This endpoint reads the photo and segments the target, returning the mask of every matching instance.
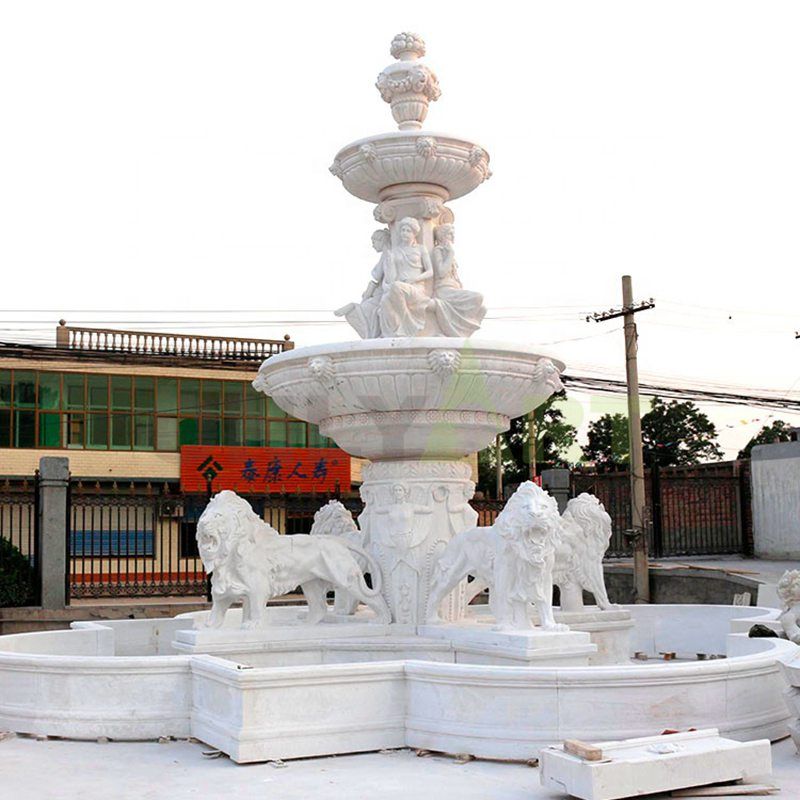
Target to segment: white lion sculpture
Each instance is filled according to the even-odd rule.
[[[492,526],[473,528],[457,535],[450,540],[436,564],[428,608],[428,621],[439,621],[438,610],[443,599],[469,574],[490,588],[489,603],[498,629],[522,629],[532,627],[528,604],[535,603],[541,625],[545,630],[560,631],[568,630],[568,626],[555,622],[552,605],[553,569],[560,528],[560,518],[556,501],[537,485],[529,481],[522,484],[512,496]]]
[[[560,529],[553,571],[553,583],[559,587],[562,611],[579,611],[584,608],[583,590],[592,593],[600,610],[611,610],[618,607],[609,601],[604,581],[603,560],[612,532],[612,520],[599,499],[589,493],[583,493],[569,501],[560,521]],[[487,588],[487,582],[476,580],[469,584],[466,600],[467,605],[478,594]]]
[[[603,561],[612,533],[611,518],[598,498],[588,493],[583,493],[569,501],[561,519],[562,524],[560,542],[557,548],[554,572],[554,583],[559,587],[561,596],[561,610],[566,611],[579,611],[583,609],[583,590],[590,592],[601,610],[610,610],[617,607],[609,601],[604,581]]]
[[[212,573],[212,610],[207,623],[211,627],[220,627],[231,604],[241,598],[243,606],[243,629],[256,628],[264,622],[266,601],[301,586],[308,604],[307,622],[313,624],[321,621],[327,613],[326,593],[329,585],[343,589],[375,611],[378,622],[389,622],[389,609],[380,594],[380,571],[367,553],[353,544],[333,537],[310,536],[305,534],[281,535],[254,513],[248,502],[231,491],[225,490],[214,496],[198,520],[197,537],[200,556],[207,572]],[[370,565],[377,586],[371,590],[366,584],[356,555]]]
[[[797,623],[800,619],[800,570],[788,570],[782,576],[776,586],[776,591],[785,608],[779,618],[787,638],[796,644],[800,644],[800,627]]]
[[[357,526],[350,511],[338,500],[331,500],[315,513],[310,535],[315,536],[319,535],[336,537],[343,542],[355,545],[354,555],[363,573],[369,570],[367,559],[359,554],[365,544],[363,535]],[[358,599],[344,589],[335,589],[334,612],[339,615],[350,615],[354,614],[358,604]],[[331,586],[326,586],[326,592],[330,590]]]

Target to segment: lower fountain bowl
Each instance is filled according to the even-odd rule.
[[[559,376],[565,365],[519,345],[461,338],[427,337],[374,339],[301,348],[275,355],[263,363],[253,386],[269,395],[283,410],[297,418],[319,425],[322,432],[350,454],[369,459],[457,459],[488,446],[496,435],[508,428],[510,419],[528,413],[562,388]]]

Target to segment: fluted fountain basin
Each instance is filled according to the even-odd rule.
[[[472,191],[490,176],[488,154],[481,146],[460,137],[425,131],[400,131],[376,135],[356,141],[342,148],[336,156],[329,171],[341,179],[348,192],[364,200],[377,203],[384,199],[383,193],[387,188],[401,184],[431,184],[443,188],[447,194],[445,200],[458,198]]]
[[[253,386],[267,394],[287,413],[320,426],[321,432],[350,454],[374,460],[391,458],[436,459],[460,458],[488,446],[497,434],[507,429],[511,418],[530,412],[562,387],[559,377],[564,365],[521,345],[459,338],[434,337],[379,339],[321,345],[284,352],[263,362]]]

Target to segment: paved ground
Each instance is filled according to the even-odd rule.
[[[32,740],[24,737],[0,741],[0,797],[15,800],[173,800],[232,797],[238,800],[324,800],[344,798],[351,800],[405,800],[423,798],[442,800],[547,800],[563,796],[540,788],[538,770],[524,765],[481,761],[459,764],[451,758],[437,755],[419,759],[410,750],[292,761],[281,769],[267,764],[237,766],[226,758],[206,759],[202,754],[206,746],[190,742],[152,743],[106,743]],[[774,775],[765,780],[782,788],[780,796],[788,800],[800,797],[800,760],[790,739],[773,745]]]

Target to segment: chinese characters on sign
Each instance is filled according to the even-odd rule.
[[[181,489],[188,492],[205,492],[210,488],[214,493],[229,488],[239,493],[262,493],[290,491],[324,492],[350,488],[350,456],[339,449],[272,448],[192,445],[181,447]]]

